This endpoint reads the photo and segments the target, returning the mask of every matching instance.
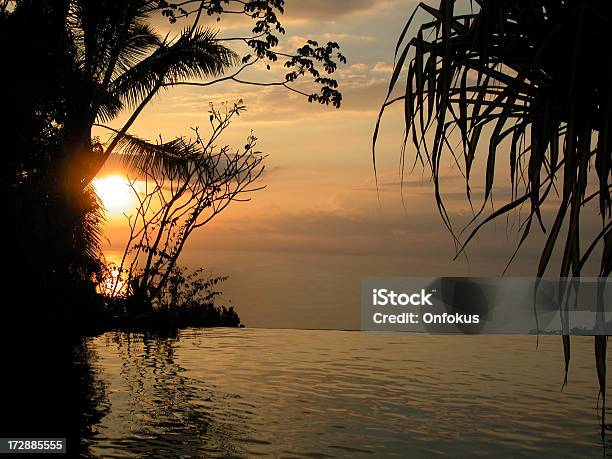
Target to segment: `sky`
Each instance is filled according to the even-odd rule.
[[[419,167],[404,172],[403,187],[399,168],[400,146],[403,133],[403,114],[392,108],[384,117],[377,153],[377,184],[372,161],[372,137],[377,115],[387,91],[397,38],[417,3],[411,0],[344,0],[340,2],[289,0],[282,21],[288,31],[281,43],[281,50],[294,49],[310,37],[320,42],[337,41],[348,61],[336,74],[344,100],[340,109],[310,104],[302,97],[281,88],[247,86],[228,82],[207,87],[179,87],[158,95],[135,123],[132,132],[149,139],[192,135],[191,127],[207,126],[209,103],[233,102],[241,98],[248,109],[227,131],[220,143],[240,147],[252,129],[258,140],[258,149],[264,152],[266,169],[260,183],[267,188],[252,194],[250,202],[237,202],[191,237],[179,263],[192,268],[204,266],[210,274],[230,276],[222,288],[222,302],[235,305],[246,326],[269,327],[358,329],[361,278],[368,276],[501,276],[519,238],[517,216],[496,222],[485,228],[464,256],[454,260],[455,246],[438,213],[428,172]],[[450,159],[444,167],[442,186],[450,215],[459,230],[472,216],[465,196],[465,182]],[[125,241],[127,227],[122,206],[109,206],[103,248],[108,258],[115,261]],[[545,235],[533,233],[506,275],[534,276]],[[508,196],[510,184],[507,163],[502,161],[496,176],[494,202],[501,205]],[[209,26],[219,29],[219,37],[230,37],[247,30],[241,19],[222,24],[210,19]],[[283,71],[260,69],[246,76],[257,81],[271,81]],[[477,200],[484,181],[481,161],[475,167],[472,189]],[[99,173],[99,179],[126,173],[112,161]],[[595,232],[598,222],[596,217],[584,226]],[[415,151],[407,149],[408,164],[415,158]],[[158,22],[159,28],[173,30],[164,22]],[[423,13],[415,18],[422,23]]]

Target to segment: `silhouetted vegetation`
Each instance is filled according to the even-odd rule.
[[[145,312],[155,315],[154,323],[167,316],[170,324],[183,323],[195,326],[204,326],[217,323],[227,326],[237,326],[239,321],[232,308],[232,317],[228,318],[227,311],[215,309],[212,303],[215,295],[207,295],[201,310],[198,314],[195,293],[186,298],[180,284],[188,280],[196,290],[206,289],[207,284],[191,277],[183,278],[181,269],[177,267],[177,261],[189,238],[195,230],[207,224],[234,201],[247,199],[239,197],[262,188],[253,184],[259,179],[264,169],[262,165],[263,157],[254,150],[257,138],[250,134],[241,152],[230,153],[228,146],[218,149],[215,144],[234,116],[238,116],[245,109],[244,105],[234,104],[220,111],[211,106],[210,113],[211,136],[205,142],[196,128],[194,141],[177,143],[173,147],[177,153],[172,162],[154,169],[146,166],[137,166],[139,178],[131,181],[130,185],[137,204],[132,214],[126,214],[130,230],[122,257],[118,265],[108,270],[100,290],[107,303],[120,303],[126,309],[119,317],[135,312],[141,317]],[[130,149],[141,149],[141,144],[130,137]],[[216,284],[221,278],[206,281]],[[182,313],[185,320],[177,320]],[[174,308],[173,314],[167,313]]]
[[[261,158],[253,154],[254,135],[243,153],[230,153],[229,146],[213,153],[213,143],[227,121],[211,113],[212,135],[206,139],[196,127],[194,139],[179,138],[153,142],[139,137],[131,130],[141,113],[156,96],[175,87],[188,85],[206,87],[226,81],[247,85],[276,86],[304,96],[308,101],[339,106],[342,98],[333,77],[338,61],[346,62],[335,42],[320,45],[311,39],[293,53],[280,52],[276,49],[284,29],[279,20],[285,1],[189,0],[176,5],[162,0],[132,0],[119,2],[108,0],[3,0],[0,4],[0,55],[8,68],[0,77],[6,95],[0,117],[0,130],[4,143],[2,191],[9,233],[8,264],[2,279],[9,305],[7,323],[17,324],[35,321],[45,328],[59,328],[78,334],[81,323],[88,326],[109,303],[100,288],[107,281],[100,246],[103,212],[90,182],[112,154],[138,177],[145,176],[148,182],[181,184],[180,198],[193,202],[181,225],[173,218],[161,217],[158,235],[167,236],[170,228],[175,236],[148,247],[141,242],[127,247],[131,250],[148,251],[141,271],[132,271],[125,295],[151,312],[175,269],[178,257],[190,233],[205,223],[197,218],[210,210],[214,216],[259,176]],[[242,35],[222,38],[218,31],[203,24],[210,21],[214,27],[239,14],[252,22],[252,28]],[[269,70],[275,65],[286,69],[280,80],[256,81],[247,79],[247,71],[262,66]],[[164,36],[156,27],[160,20],[176,27]],[[305,93],[305,85],[294,86],[299,81],[306,80],[318,90]],[[223,315],[222,324],[238,324]],[[145,233],[157,225],[149,221]],[[107,141],[99,136],[109,134]]]
[[[98,304],[97,310],[91,314],[90,320],[83,324],[88,332],[93,333],[110,329],[119,329],[168,331],[188,327],[208,327],[212,326],[231,327],[241,326],[240,319],[233,306],[217,305],[215,300],[221,293],[217,288],[228,277],[214,277],[206,276],[203,269],[189,271],[185,268],[175,266],[169,273],[165,285],[155,298],[143,298],[135,294],[119,295],[112,295],[112,290],[107,290],[107,294],[102,294],[104,300]],[[118,267],[110,265],[109,278],[117,279]],[[135,277],[132,282],[137,283],[140,279]],[[107,286],[112,289],[111,284]]]
[[[2,434],[70,437],[70,443],[79,437],[80,415],[87,407],[74,405],[74,393],[82,393],[85,404],[96,402],[86,386],[92,371],[73,355],[83,333],[96,333],[111,328],[175,328],[187,326],[237,326],[241,323],[233,307],[215,305],[220,278],[206,278],[199,271],[189,274],[177,266],[178,257],[190,234],[209,217],[217,214],[261,174],[261,156],[252,150],[256,139],[252,135],[247,147],[231,154],[229,146],[215,151],[215,127],[210,139],[196,131],[195,139],[177,138],[150,142],[131,131],[145,107],[158,95],[180,85],[206,87],[226,81],[247,85],[275,86],[297,93],[311,101],[338,107],[342,99],[332,75],[343,58],[334,42],[321,45],[311,39],[293,53],[277,52],[284,1],[188,0],[176,5],[163,0],[0,0],[0,82],[4,96],[0,116],[2,146],[1,191],[7,240],[1,280],[3,295],[3,347],[9,355],[10,386],[2,395],[3,418],[14,425]],[[137,240],[127,248],[147,255],[128,259],[136,262],[121,296],[106,289],[110,267],[105,264],[100,245],[104,212],[90,182],[113,154],[135,178],[159,185],[170,182],[181,187],[180,202],[189,202],[188,212],[181,217],[161,189],[156,195],[167,215],[151,224],[145,214],[144,231],[161,235],[160,243]],[[250,20],[250,30],[236,36],[221,38],[216,28],[227,17]],[[278,80],[250,81],[244,73],[258,67],[284,66],[286,74]],[[157,29],[164,23],[177,25],[168,34]]]
[[[612,200],[610,196],[612,157],[612,62],[600,52],[609,41],[612,5],[606,1],[553,0],[495,1],[481,0],[459,4],[452,0],[441,0],[437,9],[422,2],[412,15],[398,40],[395,67],[390,82],[388,95],[380,114],[374,136],[376,143],[380,121],[386,107],[403,102],[406,126],[402,155],[402,169],[407,146],[411,143],[420,162],[431,170],[437,204],[444,223],[456,242],[458,256],[484,225],[515,210],[526,209],[521,218],[521,235],[517,252],[532,230],[537,227],[548,234],[536,273],[539,278],[544,275],[557,244],[563,245],[559,277],[580,276],[585,263],[597,248],[601,251],[600,277],[608,277],[612,270]],[[441,190],[443,158],[450,158],[460,169],[465,178],[467,198],[472,205],[470,189],[475,179],[470,173],[480,146],[487,152],[483,204],[475,206],[472,222],[460,232],[468,236],[461,240],[453,226],[443,202]],[[486,216],[485,208],[489,201],[493,209],[496,165],[502,160],[509,163],[512,199]],[[596,200],[602,229],[586,247],[581,247],[581,213],[592,200]],[[606,348],[607,337],[595,336],[595,353],[601,394],[605,401]],[[551,227],[546,227],[542,214],[545,206],[554,206],[556,213]],[[416,13],[428,17],[414,34],[408,33]],[[566,377],[570,357],[570,336],[563,336]],[[395,94],[404,71],[407,83]]]

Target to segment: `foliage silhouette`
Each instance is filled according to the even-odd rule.
[[[124,251],[111,287],[107,289],[111,298],[121,296],[138,297],[148,304],[154,304],[163,296],[169,279],[175,268],[187,241],[194,231],[207,224],[233,202],[250,200],[241,196],[259,190],[261,186],[254,185],[264,171],[263,156],[255,150],[257,138],[250,133],[242,150],[231,154],[228,147],[216,148],[216,143],[233,118],[246,109],[243,105],[235,103],[219,110],[210,105],[210,125],[212,133],[206,142],[195,128],[195,140],[176,142],[173,162],[161,168],[138,164],[140,179],[129,182],[137,202],[133,215],[127,215],[130,232]],[[152,157],[141,140],[130,135],[127,148],[144,151],[135,158]]]
[[[110,156],[116,153],[131,170],[141,170],[156,177],[165,173],[190,174],[183,154],[189,142],[179,138],[152,143],[140,138],[131,130],[146,106],[158,95],[180,85],[207,87],[225,81],[241,84],[283,88],[303,96],[312,102],[338,107],[342,99],[335,80],[330,76],[345,59],[334,42],[321,45],[310,40],[292,54],[278,51],[284,0],[185,0],[179,6],[160,0],[0,0],[0,58],[6,69],[0,73],[0,84],[4,89],[3,107],[0,111],[0,136],[3,140],[0,190],[8,235],[0,283],[5,295],[2,325],[3,348],[10,354],[10,371],[24,378],[11,378],[11,387],[2,394],[3,418],[13,421],[15,435],[39,429],[42,436],[50,424],[60,435],[65,424],[48,419],[62,409],[63,398],[69,388],[61,375],[73,382],[67,369],[73,360],[72,352],[82,334],[99,332],[104,325],[118,326],[108,320],[107,298],[97,290],[106,276],[100,248],[100,225],[104,217],[99,201],[90,183]],[[175,260],[167,275],[168,295],[161,302],[160,314],[144,325],[155,326],[154,320],[168,321],[177,326],[210,323],[238,326],[239,320],[233,309],[218,308],[212,304],[214,283],[198,277],[190,279],[177,267]],[[238,14],[252,22],[252,28],[241,36],[221,37],[215,24]],[[276,65],[288,73],[278,80],[254,81],[247,78],[247,71],[261,65],[270,70]],[[168,311],[166,302],[178,299],[183,302],[181,311]],[[178,31],[163,35],[159,31],[164,23],[176,24]],[[104,128],[112,134],[106,141],[95,134]],[[44,417],[34,413],[48,406]],[[67,418],[74,410],[63,411]],[[50,380],[40,384],[41,376]]]
[[[284,1],[188,0],[177,5],[161,0],[131,0],[120,2],[109,0],[3,0],[0,4],[0,57],[11,64],[11,71],[1,73],[0,81],[7,90],[5,107],[0,114],[0,132],[5,142],[2,189],[10,228],[9,271],[2,281],[11,301],[18,305],[14,314],[40,318],[40,323],[77,324],[90,307],[99,308],[95,285],[101,282],[100,225],[103,215],[90,182],[112,153],[123,159],[127,167],[153,174],[187,171],[181,164],[186,144],[181,138],[149,143],[130,131],[148,104],[161,93],[179,85],[206,87],[222,82],[283,88],[299,94],[311,101],[338,107],[342,101],[336,80],[330,77],[345,59],[333,41],[322,45],[311,39],[293,53],[278,51],[279,38],[285,31],[279,20],[284,10]],[[238,15],[248,18],[253,27],[241,36],[225,37],[204,23],[208,20],[214,26]],[[260,81],[247,79],[248,71],[261,66],[270,70],[275,64],[288,72],[280,80]],[[177,31],[162,35],[159,31],[160,20],[176,25]],[[93,134],[103,128],[112,135],[105,141]],[[318,89],[308,93],[309,85]]]
[[[382,115],[387,107],[403,101],[406,127],[402,153],[402,169],[409,138],[419,160],[431,170],[439,212],[457,244],[459,254],[485,224],[525,205],[529,210],[522,222],[522,236],[512,260],[535,225],[547,232],[541,214],[545,203],[556,205],[556,215],[541,254],[536,276],[544,276],[557,242],[563,245],[560,277],[579,276],[586,261],[601,244],[601,277],[608,277],[612,269],[611,171],[612,131],[612,63],[601,55],[602,44],[609,42],[609,25],[612,18],[612,5],[605,1],[549,0],[492,1],[478,0],[467,5],[467,12],[459,12],[455,0],[441,0],[437,8],[421,2],[411,16],[399,38],[395,52],[396,60],[387,95],[376,125],[373,141],[376,145]],[[473,179],[470,173],[478,150],[483,144],[487,150],[484,199],[467,228],[468,236],[461,242],[453,229],[440,192],[441,159],[449,154],[465,176],[467,198],[472,204],[470,190]],[[483,218],[485,207],[492,198],[496,166],[505,150],[509,155],[512,200]],[[585,249],[580,247],[581,211],[593,199],[598,199],[602,230]],[[605,401],[605,385],[607,337],[595,336],[595,352],[600,391]],[[417,12],[429,16],[410,39],[408,32]],[[570,357],[570,336],[563,336],[566,378]],[[407,82],[398,97],[394,93],[405,70]],[[568,231],[565,237],[560,236],[564,223]],[[433,133],[433,141],[426,140],[427,133]],[[459,138],[456,149],[453,135]]]

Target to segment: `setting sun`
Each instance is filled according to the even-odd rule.
[[[117,175],[110,175],[94,179],[93,183],[95,190],[101,201],[106,211],[110,214],[122,214],[130,210],[134,205],[134,193],[127,178]]]

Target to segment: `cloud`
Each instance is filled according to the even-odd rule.
[[[340,17],[367,11],[375,6],[377,0],[344,0],[340,1],[320,0],[311,0],[307,1],[301,0],[287,0],[285,8],[285,16],[291,20],[320,20],[324,19],[333,20]]]
[[[415,0],[307,0],[286,0],[285,15],[289,21],[315,21],[328,20],[333,21],[342,17],[367,14],[369,15],[374,14],[379,15],[390,12],[399,7],[408,6],[414,8],[419,2]]]
[[[376,40],[376,38],[372,36],[368,35],[361,35],[342,33],[324,33],[322,36],[325,40],[345,43],[358,42],[372,42]]]
[[[359,72],[363,71],[367,69],[367,65],[363,63],[355,63],[350,66],[350,69],[354,70],[358,72]]]
[[[389,73],[389,74],[393,72],[393,67],[392,65],[385,62],[379,61],[372,67],[372,71],[376,73],[385,73],[385,74]]]
[[[337,110],[330,106],[326,107],[316,103],[308,103],[305,97],[279,87],[265,87],[247,86],[236,83],[231,83],[218,87],[213,91],[209,88],[187,88],[164,95],[147,114],[150,126],[159,126],[161,121],[167,130],[169,123],[188,127],[206,124],[208,116],[209,102],[213,102],[217,108],[224,101],[232,102],[240,98],[247,107],[247,113],[234,121],[255,124],[275,122],[286,123],[295,123],[313,116],[338,115]],[[362,66],[358,65],[356,69],[348,69],[337,72],[337,77],[343,97],[341,112],[347,115],[359,113],[374,113],[378,111],[384,99],[388,83],[385,78],[372,78],[361,72]],[[294,86],[308,93],[318,91],[318,85],[306,83]],[[146,132],[145,136],[154,134]]]
[[[398,179],[383,177],[379,176],[378,185],[372,178],[359,185],[352,190],[370,192],[374,191],[385,192],[398,192],[401,188],[406,192],[412,189],[412,191],[416,190],[430,192],[433,188],[433,182],[430,173],[426,168],[415,172],[405,171],[405,177],[403,181]],[[464,181],[464,177],[457,174],[446,174],[443,178],[444,184],[451,183],[455,185]],[[465,198],[465,193],[462,194]]]
[[[379,209],[367,208],[348,211],[321,208],[298,211],[276,211],[258,215],[240,216],[209,227],[205,233],[205,238],[195,237],[191,243],[191,248],[246,250],[261,250],[273,252],[286,252],[355,255],[394,255],[402,252],[405,254],[417,252],[423,255],[432,251],[449,258],[453,255],[451,237],[444,229],[437,214],[422,218],[411,218],[403,212],[387,213]],[[440,240],[446,241],[448,244],[440,244]],[[240,234],[239,239],[234,236]]]

